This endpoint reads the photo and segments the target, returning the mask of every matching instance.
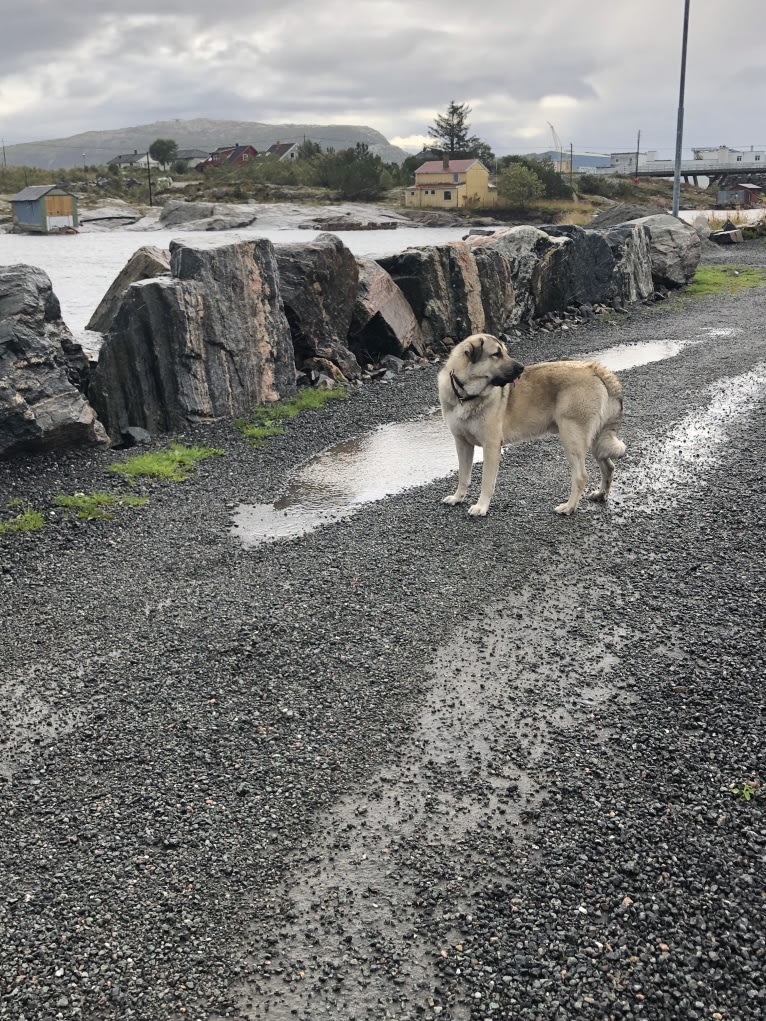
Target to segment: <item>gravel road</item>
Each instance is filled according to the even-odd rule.
[[[245,550],[230,532],[233,509],[241,502],[273,502],[308,456],[381,423],[416,419],[436,402],[435,365],[409,370],[391,385],[372,384],[290,423],[287,434],[256,450],[223,425],[182,437],[224,448],[184,484],[146,484],[147,507],[122,510],[113,521],[77,523],[51,504],[55,493],[120,488],[107,466],[131,452],[80,452],[0,462],[0,505],[17,498],[45,511],[50,523],[41,533],[0,537],[0,603],[3,641],[0,734],[0,1018],[18,1021],[221,1019],[472,1019],[759,1019],[766,1015],[763,793],[745,797],[763,778],[766,287],[731,296],[680,298],[568,331],[534,335],[516,344],[513,355],[527,362],[673,338],[686,345],[678,356],[625,370],[627,456],[618,466],[611,505],[560,519],[551,511],[568,487],[568,471],[553,439],[507,451],[490,515],[482,520],[440,503],[451,479],[407,491],[300,538]],[[766,245],[706,250],[705,260],[766,265]]]

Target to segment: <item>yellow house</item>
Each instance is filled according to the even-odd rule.
[[[405,206],[415,208],[461,209],[471,208],[489,208],[497,205],[497,191],[489,184],[489,171],[479,159],[445,159],[426,162],[415,171],[415,184],[405,189]]]

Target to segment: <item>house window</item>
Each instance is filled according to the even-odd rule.
[[[443,200],[446,201],[451,201],[451,191],[444,191],[443,194]]]
[[[737,162],[741,162],[742,160],[742,156],[740,155],[741,156],[737,156],[736,159]]]
[[[755,161],[760,161],[761,158],[760,155],[756,155],[755,157]]]

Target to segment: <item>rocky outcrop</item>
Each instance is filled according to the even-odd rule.
[[[337,374],[333,366],[347,379],[357,379],[361,373],[360,365],[347,344],[357,293],[359,270],[355,257],[336,235],[323,233],[308,243],[275,245],[281,299],[292,337],[296,365],[308,371],[315,370]]]
[[[419,355],[425,354],[425,346],[418,322],[410,305],[399,288],[388,273],[373,260],[357,260],[359,275],[357,292],[349,331],[348,346],[361,364],[379,362],[384,355],[403,356],[409,351]]]
[[[39,450],[82,445],[108,444],[108,437],[94,410],[78,387],[87,387],[87,363],[82,351],[61,319],[60,307],[47,274],[39,268],[19,264],[0,268],[0,456],[7,456],[23,450]]]
[[[102,333],[106,333],[110,328],[123,294],[131,284],[143,280],[170,274],[170,255],[168,251],[152,246],[145,246],[138,249],[130,258],[107,291],[87,324],[86,329]]]
[[[257,211],[252,205],[202,202],[188,202],[180,200],[170,200],[164,205],[160,215],[158,227],[173,227],[186,230],[207,231],[233,229],[244,227],[254,223],[257,217]]]
[[[674,216],[667,214],[659,214],[631,220],[630,223],[640,224],[648,231],[652,274],[655,284],[675,288],[688,284],[694,276],[702,254],[702,240],[694,227]]]
[[[476,252],[468,242],[453,242],[447,244],[408,249],[401,253],[379,258],[377,262],[393,278],[412,308],[428,349],[443,353],[450,350],[456,340],[476,332],[502,332],[511,315],[515,298],[510,266],[495,253],[480,256],[477,262]]]
[[[467,242],[477,253],[493,253],[506,261],[515,293],[515,304],[504,325],[505,329],[544,317],[568,308],[606,304],[621,305],[648,297],[653,291],[647,233],[641,227],[627,226],[601,232],[570,225],[537,227],[522,225],[498,230],[489,236],[469,236]]]
[[[273,247],[268,240],[260,239],[207,249],[195,249],[178,242],[171,242],[171,275],[132,284],[124,295],[101,351],[91,386],[91,398],[115,443],[134,427],[162,433],[183,427],[188,422],[247,415],[255,404],[274,400],[295,392],[295,368],[290,331],[280,303],[278,273]]]

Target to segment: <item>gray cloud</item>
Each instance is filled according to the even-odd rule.
[[[34,4],[5,0],[0,38],[0,134],[8,144],[176,118],[244,119],[266,122],[364,123],[393,139],[421,135],[451,100],[472,105],[471,128],[500,154],[550,146],[552,122],[564,145],[593,150],[630,149],[641,129],[643,145],[669,156],[675,141],[683,4],[652,0],[638,4],[561,0],[487,0],[477,7],[449,0],[368,0],[363,4],[326,0],[321,5],[300,0],[265,0],[256,4],[239,0],[164,0],[162,5],[136,0],[126,6],[109,0],[39,0]],[[735,19],[715,0],[691,0],[685,129],[687,144],[766,145],[750,112],[763,80],[760,33],[746,30],[762,16],[760,0],[740,0]]]

